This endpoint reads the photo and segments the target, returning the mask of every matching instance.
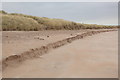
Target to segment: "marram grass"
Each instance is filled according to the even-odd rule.
[[[0,26],[2,25],[2,29],[4,31],[32,31],[47,30],[72,30],[87,29],[106,29],[117,28],[117,26],[107,26],[103,25],[87,24],[76,23],[74,22],[61,19],[54,19],[43,17],[39,17],[27,15],[14,13],[8,13],[4,11],[0,11],[0,19],[2,19],[2,24],[1,23]]]

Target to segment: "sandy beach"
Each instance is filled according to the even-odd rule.
[[[0,79],[22,79],[31,78],[36,79],[51,78],[58,79],[58,78],[85,79],[105,79],[109,78],[114,79],[118,79],[120,76],[118,66],[118,44],[119,46],[118,39],[118,31],[120,27],[118,24],[118,3],[113,1],[109,2],[100,1],[96,2],[90,1],[68,1],[41,1],[39,2],[27,0],[28,1],[16,1],[14,2],[6,0],[1,2],[0,19],[0,27],[1,25],[0,32],[0,49],[1,47],[0,54]]]
[[[116,31],[112,31],[114,32],[107,32],[98,34],[74,41],[71,43],[50,51],[46,54],[38,58],[32,59],[27,60],[20,64],[18,64],[14,66],[7,67],[3,72],[3,77],[12,78],[117,78],[118,76],[118,50],[118,32]],[[33,48],[37,48],[43,45],[61,40],[71,36],[74,36],[79,33],[80,34],[87,31],[82,31],[76,30],[78,31],[60,31],[34,32],[14,32],[16,31],[10,32],[3,32],[3,58],[7,57],[7,56],[15,54],[19,54],[23,52]]]
[[[4,58],[11,55],[19,54],[25,51],[27,51],[31,49],[38,48],[49,43],[52,43],[66,38],[72,36],[76,35],[78,33],[82,33],[87,31],[83,30],[80,30],[66,31],[62,30],[64,31],[26,31],[28,32],[24,31],[8,31],[2,32],[3,36],[2,34],[2,43],[3,43],[2,47],[4,55],[3,53],[2,58]]]

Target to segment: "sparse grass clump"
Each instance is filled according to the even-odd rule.
[[[0,17],[1,19],[2,17],[2,30],[5,31],[32,31],[47,30],[72,30],[87,29],[108,29],[115,28],[118,26],[110,26],[100,25],[86,24],[76,23],[71,21],[67,21],[62,19],[54,19],[43,17],[39,17],[27,15],[14,13],[8,13],[4,11],[0,11],[0,14],[2,14]]]

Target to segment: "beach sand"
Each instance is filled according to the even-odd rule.
[[[48,54],[43,55],[39,58],[31,59],[27,60],[20,64],[19,65],[7,67],[3,72],[3,77],[8,78],[117,78],[118,76],[118,32],[116,31],[112,32],[107,32],[98,34],[74,41],[71,43],[56,49],[54,49],[48,52]],[[32,32],[24,33],[24,31],[22,35],[22,32],[3,32],[3,58],[12,54],[19,54],[23,52],[32,48],[39,47],[46,44],[60,40],[64,39],[68,37],[73,36],[79,33],[80,34],[86,31],[81,31],[77,30],[79,31],[59,31],[53,32],[55,31],[45,32],[47,33],[43,32]],[[35,39],[39,37],[42,38],[45,40]],[[16,37],[17,35],[18,37],[18,38]]]

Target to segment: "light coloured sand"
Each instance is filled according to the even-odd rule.
[[[29,49],[39,48],[40,47],[49,43],[52,43],[66,38],[71,36],[72,33],[72,36],[76,35],[78,33],[82,33],[87,31],[82,30],[78,30],[68,31],[62,30],[64,31],[4,31],[2,37],[2,49],[3,51],[2,58],[4,58],[11,55],[17,54],[21,54],[22,52],[29,51]],[[45,39],[43,40],[39,40],[41,39]],[[40,39],[38,39],[39,37]],[[47,37],[48,36],[50,37]]]
[[[43,77],[47,78],[51,77],[58,78],[65,78],[63,77],[76,78],[114,78],[118,77],[117,72],[118,74],[118,40],[117,32],[105,32],[107,33],[102,33],[89,37],[75,41],[70,44],[66,45],[54,50],[50,51],[48,54],[44,55],[40,58],[39,58],[28,60],[21,64],[11,67],[7,67],[5,71],[3,71],[3,77],[26,78],[24,77],[29,78],[43,78]]]

